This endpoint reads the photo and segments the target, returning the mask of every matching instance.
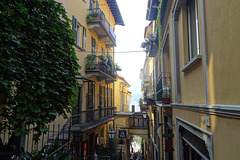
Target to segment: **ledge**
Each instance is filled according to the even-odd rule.
[[[76,45],[74,46],[82,51],[85,51],[85,49],[84,49],[78,45]]]
[[[203,104],[184,104],[172,103],[172,107],[175,108],[183,109],[198,112],[205,113],[215,115],[227,117],[231,118],[240,119],[240,105],[231,105],[213,104],[209,105]]]
[[[190,68],[192,67],[190,66],[192,66],[197,62],[201,60],[201,55],[198,55],[193,58],[185,65],[181,68],[181,72],[185,72],[186,71]]]

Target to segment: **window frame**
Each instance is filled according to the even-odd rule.
[[[83,25],[82,29],[83,27],[82,38],[82,49],[84,49],[85,51],[86,47],[86,36],[87,32],[86,34],[87,31],[85,27]]]
[[[198,24],[199,26],[198,19],[198,7],[197,0],[189,0],[187,2],[187,15],[188,31],[188,49],[189,61],[200,54],[199,39],[199,28]],[[193,42],[192,31],[192,27],[196,27],[195,28],[196,39],[194,39],[194,42],[196,42],[196,52],[198,53],[194,54],[193,52],[192,45],[193,47],[192,42]],[[191,11],[189,11],[193,8],[190,5],[190,3],[193,1],[195,2],[193,2],[194,4],[194,8],[195,14],[194,21],[195,19],[194,25],[196,26],[190,26],[192,25],[191,21],[191,17],[194,15],[191,15]]]
[[[91,37],[91,53],[96,55],[96,39],[93,37]]]
[[[102,46],[102,55],[105,55],[105,50]]]
[[[77,40],[77,26],[78,24],[77,19],[73,14],[72,21],[73,21],[72,24],[72,29],[74,33],[75,37],[75,43]]]
[[[88,91],[87,95],[88,95],[87,105],[88,109],[93,109],[95,106],[95,100],[94,102],[95,98],[95,86],[94,82],[88,82]]]
[[[76,44],[78,47],[82,47],[80,46],[81,44],[81,25],[77,23],[77,31]]]

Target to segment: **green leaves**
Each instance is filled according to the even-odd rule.
[[[68,112],[74,93],[74,89],[79,85],[75,77],[79,75],[78,71],[81,67],[78,65],[76,55],[73,46],[75,42],[73,38],[73,33],[70,27],[70,20],[66,17],[66,12],[61,5],[53,0],[44,1],[40,0],[28,1],[30,0],[12,0],[8,1],[4,0],[0,2],[0,80],[0,106],[4,106],[1,111],[1,116],[4,120],[4,123],[0,124],[2,130],[14,126],[15,135],[23,135],[29,133],[20,127],[19,122],[23,122],[27,125],[35,125],[34,130],[37,139],[41,132],[46,132],[46,124],[54,121],[57,115],[62,115],[66,117],[66,112]]]

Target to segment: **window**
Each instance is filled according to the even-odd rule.
[[[179,118],[176,118],[177,141],[178,153],[178,159],[191,160],[213,160],[212,140],[212,133],[206,131],[194,125]]]
[[[105,50],[106,49],[102,48],[102,55],[105,55]]]
[[[94,4],[93,0],[90,0],[90,8],[92,11],[93,7],[93,2]]]
[[[198,22],[197,5],[197,0],[188,0],[187,3],[187,7],[188,29],[188,37],[189,55],[189,60],[190,60],[199,54],[199,46],[198,29]]]
[[[78,23],[77,19],[74,15],[73,17],[73,21],[72,28],[74,33],[76,46],[81,47],[79,48],[85,49],[86,47],[86,28],[82,26]],[[81,36],[81,30],[83,27],[82,34],[82,39]]]
[[[78,27],[77,29],[78,25],[77,24],[77,19],[74,15],[72,19],[73,21],[72,27],[74,34],[76,42],[77,40],[77,36],[78,30],[77,32]]]
[[[120,92],[120,111],[124,111],[123,110],[122,98],[123,96],[121,90]]]
[[[96,54],[96,41],[92,36],[91,43],[91,52],[92,54]]]
[[[87,105],[89,109],[95,108],[94,107],[94,99],[95,91],[94,93],[95,89],[95,86],[93,82],[89,82],[88,85],[88,96]]]
[[[83,28],[82,41],[82,48],[85,49],[86,49],[86,28],[84,26]]]
[[[128,105],[127,94],[126,97],[126,110],[128,110]]]
[[[74,101],[76,105],[72,107],[72,115],[79,115],[82,110],[82,86],[80,86],[79,88],[78,86],[77,99],[74,100]],[[77,123],[81,122],[81,120],[79,116],[75,117],[73,117],[72,122],[73,124],[77,124]]]
[[[96,8],[99,8],[99,2],[97,0],[96,4]]]
[[[99,85],[99,106],[101,109],[102,105],[102,87],[103,86]]]
[[[111,107],[113,107],[113,89],[111,87]]]
[[[77,34],[76,41],[76,45],[80,47],[80,43],[81,45],[80,41],[81,37],[80,39],[81,35],[80,34],[80,29],[81,29],[80,25],[77,24]]]

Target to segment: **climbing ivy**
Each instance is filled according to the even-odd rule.
[[[76,60],[77,60],[73,46],[75,42],[70,26],[70,22],[63,7],[58,3],[53,0],[1,0],[0,3],[0,76],[0,100],[1,116],[4,120],[0,122],[0,130],[13,130],[12,135],[19,136],[28,134],[29,130],[21,126],[34,125],[35,141],[42,132],[47,132],[46,124],[55,120],[57,115],[63,115],[66,119],[66,113],[70,111],[69,105],[71,105],[78,83],[75,78],[80,68]]]
[[[161,57],[161,47],[162,33],[162,27],[160,17],[161,19],[161,12],[162,0],[160,0],[158,8],[157,22],[158,24],[158,34],[159,40],[158,38],[159,45],[158,49],[159,47],[159,57]]]

